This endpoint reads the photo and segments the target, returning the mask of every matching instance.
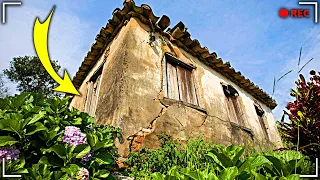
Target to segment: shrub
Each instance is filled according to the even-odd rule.
[[[200,137],[194,140],[190,139],[186,145],[176,143],[169,139],[162,136],[160,138],[162,149],[158,149],[160,150],[143,148],[140,153],[130,153],[127,163],[130,167],[128,171],[130,175],[140,179],[155,179],[159,180],[170,179],[178,179],[182,180],[197,179],[211,179],[215,180],[222,179],[240,179],[244,180],[251,179],[299,179],[299,174],[313,174],[314,165],[308,159],[308,157],[303,155],[297,151],[290,151],[259,153],[244,157],[245,148],[241,146],[236,146],[232,145],[227,147],[223,146],[204,142]]]
[[[318,76],[315,71],[310,71],[311,76],[309,82],[306,81],[303,75],[300,75],[300,77],[296,84],[297,85],[296,90],[291,90],[291,96],[295,98],[294,102],[289,102],[287,106],[288,112],[284,111],[285,115],[289,117],[290,122],[289,123],[282,121],[280,124],[280,130],[282,131],[282,135],[285,140],[292,143],[294,146],[299,148],[304,153],[312,157],[320,157],[320,136],[317,135],[320,134],[320,71]]]
[[[87,114],[79,111],[73,108],[69,108],[69,98],[62,99],[55,97],[46,100],[43,95],[32,93],[24,93],[22,94],[0,100],[0,157],[9,160],[6,164],[6,174],[23,174],[23,178],[28,180],[39,179],[44,179],[48,180],[55,179],[103,179],[108,177],[114,165],[114,160],[117,155],[114,145],[114,139],[121,136],[119,129],[109,126],[99,126],[94,124],[94,119]]]
[[[169,136],[163,135],[158,135],[159,140],[161,144],[161,149],[149,149],[144,147],[138,152],[131,152],[126,162],[131,169],[127,172],[130,176],[137,177],[144,177],[154,172],[166,173],[173,167],[182,168],[189,167],[193,169],[201,169],[206,166],[207,158],[205,155],[209,146],[200,137],[196,139],[190,139],[185,146],[173,141]]]

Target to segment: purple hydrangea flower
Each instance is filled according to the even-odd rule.
[[[91,160],[93,154],[94,153],[90,152],[87,154],[83,157],[82,156],[81,163],[85,164],[87,162]]]
[[[6,163],[7,162],[11,160],[17,160],[19,157],[20,152],[18,148],[17,150],[15,146],[9,148],[1,147],[0,150],[0,157],[2,162],[2,158],[5,158]]]
[[[66,126],[63,138],[63,142],[68,144],[70,146],[75,146],[86,143],[86,136],[85,134],[81,132],[80,128],[73,126]]]
[[[85,168],[81,167],[83,168],[79,168],[81,169],[78,171],[76,179],[79,180],[89,180],[89,171]]]

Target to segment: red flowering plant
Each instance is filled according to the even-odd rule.
[[[289,122],[285,122],[283,117],[279,126],[282,135],[285,140],[295,145],[295,147],[291,147],[291,149],[296,147],[304,153],[312,157],[320,157],[320,76],[320,72],[318,72],[318,76],[314,70],[309,73],[311,74],[310,80],[311,81],[307,82],[302,74],[299,75],[299,78],[295,85],[297,85],[296,90],[291,89],[291,96],[295,98],[294,102],[289,102],[286,107],[288,111],[284,111],[284,115],[288,116]]]

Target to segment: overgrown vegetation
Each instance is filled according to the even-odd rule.
[[[0,100],[0,157],[6,159],[6,174],[23,174],[23,179],[31,180],[72,179],[103,179],[107,178],[114,167],[114,160],[117,155],[114,143],[114,138],[121,137],[119,129],[109,126],[98,126],[93,123],[94,119],[88,115],[75,109],[69,109],[69,98],[62,99],[55,97],[46,100],[43,95],[32,93],[24,93],[22,94]]]
[[[301,150],[305,154],[310,156],[313,158],[320,157],[320,136],[319,138],[320,130],[320,71],[317,76],[316,71],[310,71],[311,76],[309,81],[306,81],[304,76],[300,74],[299,79],[296,83],[297,86],[295,91],[292,89],[290,95],[296,99],[292,102],[289,102],[286,108],[287,108],[288,112],[284,111],[285,115],[289,118],[290,122],[284,122],[284,118],[282,118],[282,122],[279,124],[280,130],[284,139],[292,144],[288,148],[296,147]]]
[[[210,179],[214,180],[223,179],[229,180],[234,179],[299,179],[299,174],[308,174],[313,173],[314,165],[307,159],[309,158],[296,151],[286,151],[261,153],[244,157],[245,148],[241,146],[236,146],[232,145],[227,147],[204,142],[200,137],[194,140],[190,139],[186,145],[183,145],[170,139],[166,136],[160,136],[159,139],[161,143],[161,150],[143,148],[139,153],[131,153],[126,163],[131,167],[126,172],[131,176],[140,179],[155,179],[159,180],[166,179]]]

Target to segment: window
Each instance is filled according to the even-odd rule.
[[[193,71],[194,67],[183,62],[178,60],[170,55],[166,55],[165,58],[165,79],[164,81],[166,94],[168,98],[169,98],[181,101],[192,104],[193,105],[199,106],[199,104],[196,92],[195,81],[193,75]]]
[[[235,88],[230,85],[229,85],[222,83],[224,93],[226,97],[229,115],[230,121],[234,123],[243,127],[245,127],[246,126],[245,121],[245,115],[242,106],[241,97],[240,99],[239,94]]]
[[[98,95],[100,83],[101,79],[102,69],[104,63],[102,63],[102,64],[87,83],[87,92],[85,108],[85,113],[86,111],[89,115],[93,116],[95,115],[96,107],[98,99]]]
[[[268,129],[265,123],[265,120],[264,111],[260,105],[256,102],[254,102],[254,106],[259,120],[261,127],[263,131],[264,136],[268,142],[269,139],[268,133],[267,129]]]

